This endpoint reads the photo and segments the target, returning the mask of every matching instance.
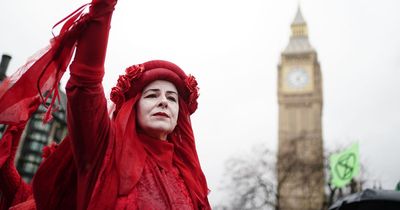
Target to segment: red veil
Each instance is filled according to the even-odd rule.
[[[7,209],[11,206],[25,201],[32,195],[30,186],[23,182],[16,170],[13,164],[16,150],[18,146],[19,140],[29,118],[37,109],[41,103],[41,99],[45,102],[51,94],[53,96],[51,104],[45,116],[44,121],[50,120],[52,108],[58,95],[58,88],[59,82],[69,63],[76,46],[76,40],[85,24],[90,18],[88,14],[85,18],[82,16],[84,8],[88,5],[84,5],[54,26],[56,26],[65,21],[59,35],[54,37],[51,41],[49,46],[40,51],[23,66],[17,70],[14,74],[3,81],[0,86],[0,124],[8,124],[7,128],[0,141],[0,156],[1,190],[3,194],[0,200],[0,209]]]

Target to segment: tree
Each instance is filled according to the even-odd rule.
[[[228,199],[229,205],[227,206],[218,206],[213,209],[222,209],[243,210],[250,209],[254,210],[261,209],[274,209],[276,201],[276,181],[273,179],[275,171],[275,164],[274,166],[275,159],[274,154],[268,150],[265,146],[258,146],[253,149],[253,154],[245,158],[240,158],[238,157],[229,159],[226,163],[226,167],[225,171],[227,180],[225,180],[227,185],[225,187],[230,199]]]
[[[319,164],[311,165],[305,161],[296,159],[291,150],[290,152],[279,155],[284,155],[285,164],[283,164],[284,170],[280,170],[283,174],[278,181],[277,170],[277,155],[266,147],[266,145],[256,145],[252,150],[251,154],[244,156],[230,158],[226,163],[225,174],[225,184],[223,188],[227,195],[227,204],[216,205],[213,209],[230,210],[243,210],[250,209],[259,210],[263,209],[267,210],[271,209],[278,210],[280,197],[279,196],[280,187],[286,182],[288,177],[292,176],[295,172],[302,171],[298,174],[302,181],[302,186],[308,185],[312,189],[312,184],[317,184],[315,180],[310,180],[309,177],[313,177],[313,173],[320,173],[322,167],[325,176],[324,183],[325,198],[322,209],[326,209],[336,200],[344,196],[352,193],[361,191],[366,181],[364,178],[353,179],[351,183],[345,187],[340,189],[334,187],[330,182],[329,161],[329,157],[332,152],[325,152],[323,165]],[[362,165],[362,172],[364,170]]]

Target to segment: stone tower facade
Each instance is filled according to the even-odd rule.
[[[278,160],[277,170],[278,176],[278,205],[280,210],[317,210],[321,209],[324,201],[324,183],[323,160],[322,117],[323,100],[322,85],[322,77],[316,51],[311,45],[308,39],[308,32],[306,23],[299,8],[291,26],[292,34],[288,45],[281,54],[281,60],[278,66],[278,105],[279,103]]]

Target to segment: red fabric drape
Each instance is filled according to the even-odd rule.
[[[26,200],[26,198],[31,194],[30,187],[23,182],[14,165],[14,160],[16,152],[20,137],[23,131],[24,126],[9,126],[3,135],[2,139],[0,141],[0,188],[2,194],[0,198],[0,209],[5,210],[12,206],[12,205]]]
[[[27,121],[30,116],[29,110],[34,109],[35,111],[41,102],[37,99],[45,96],[43,103],[45,103],[47,98],[52,95],[53,97],[51,105],[46,116],[45,121],[49,120],[52,105],[57,97],[59,82],[69,64],[76,45],[76,43],[81,31],[84,27],[86,22],[91,19],[87,16],[81,16],[86,5],[84,5],[69,16],[62,28],[59,35],[52,39],[50,46],[40,52],[12,75],[4,80],[0,87],[0,123],[16,125]]]

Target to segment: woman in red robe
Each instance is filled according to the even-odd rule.
[[[24,75],[9,87],[0,89],[0,122],[8,122],[10,126],[3,142],[10,142],[3,148],[14,148],[17,141],[18,132],[13,136],[10,129],[24,123],[37,105],[42,91],[54,91],[64,70],[68,66],[70,57],[76,45],[75,56],[70,66],[70,78],[66,87],[68,102],[67,114],[68,126],[68,135],[58,147],[45,160],[34,177],[32,186],[33,198],[30,187],[20,181],[10,190],[7,203],[15,209],[28,209],[35,205],[37,209],[199,209],[210,209],[207,197],[208,192],[206,180],[200,166],[195,146],[195,142],[190,120],[190,116],[197,108],[198,89],[195,77],[186,75],[177,65],[170,62],[158,60],[128,67],[111,92],[111,99],[116,105],[110,120],[106,99],[101,82],[104,74],[104,64],[111,18],[116,0],[93,0],[88,14],[74,13],[66,22],[59,36],[55,38],[51,48],[45,53],[24,73],[25,77],[36,78],[39,71],[38,84],[39,93],[24,96],[10,103],[7,99],[7,91],[15,93],[19,85],[26,86]],[[5,163],[14,157],[10,153],[0,152],[0,160],[1,174],[10,174],[11,169],[2,166],[1,159]],[[9,113],[17,103],[26,114],[16,116]],[[11,179],[6,179],[0,182],[9,183]]]

